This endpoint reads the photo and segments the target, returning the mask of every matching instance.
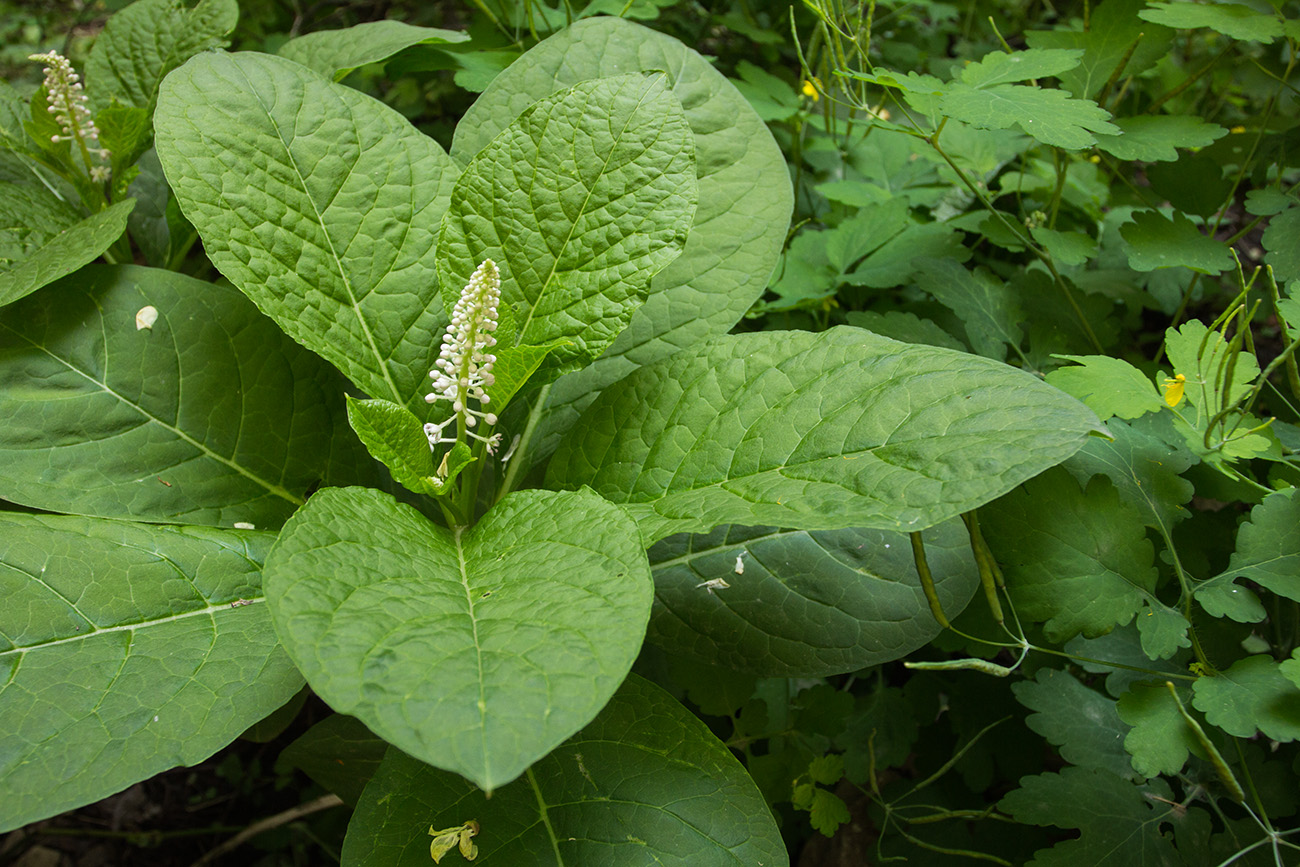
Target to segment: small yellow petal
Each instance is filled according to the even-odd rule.
[[[1242,134],[1246,132],[1246,127],[1242,125],[1231,127],[1230,132],[1233,134]]]
[[[1176,407],[1183,400],[1186,378],[1184,374],[1177,374],[1175,377],[1166,379],[1163,385],[1165,393],[1165,401],[1169,407]]]
[[[820,99],[819,91],[812,81],[808,80],[804,80],[802,86],[802,91],[803,95],[816,101]]]

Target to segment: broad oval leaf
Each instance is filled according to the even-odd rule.
[[[370,463],[346,424],[342,393],[344,383],[333,370],[286,337],[237,292],[171,272],[135,266],[90,266],[0,311],[0,475],[4,498],[44,510],[149,521],[227,525],[247,522],[265,530],[279,525],[302,503],[307,490],[323,481],[356,481]],[[136,316],[149,307],[158,313],[151,327],[139,329]]]
[[[655,582],[655,602],[646,639],[667,649],[714,665],[767,677],[818,677],[839,674],[898,659],[927,643],[941,632],[922,591],[908,535],[861,528],[816,532],[727,525],[705,535],[679,535],[655,544],[649,551]],[[954,520],[929,529],[923,535],[928,563],[943,610],[952,619],[966,607],[979,583],[966,529]]]
[[[764,124],[739,91],[702,56],[675,39],[620,18],[600,17],[580,21],[535,46],[496,78],[458,124],[451,151],[459,160],[469,160],[533,102],[584,80],[641,71],[666,70],[693,133],[700,203],[683,253],[654,278],[650,296],[612,346],[595,363],[560,379],[549,391],[548,406],[532,438],[528,461],[548,456],[594,395],[629,372],[731,328],[762,294],[783,247],[793,205],[793,194],[784,157]]]
[[[14,184],[0,191],[0,212],[7,225],[23,226],[22,236],[13,244],[2,242],[5,247],[18,246],[22,251],[17,258],[6,256],[11,261],[0,265],[0,305],[9,304],[73,272],[94,260],[112,245],[124,232],[136,200],[126,199],[83,219],[43,188],[27,188]]]
[[[1105,430],[1086,406],[1023,372],[983,358],[934,347],[904,344],[859,329],[840,327],[823,333],[767,332],[723,337],[633,373],[601,394],[554,456],[547,475],[555,487],[590,486],[611,501],[625,503],[649,542],[677,532],[706,532],[723,523],[768,524],[799,529],[871,528],[915,532],[982,505],[1079,450],[1091,432]]]
[[[438,348],[436,337],[447,321],[436,287],[433,239],[458,171],[448,156],[395,111],[349,87],[329,82],[297,63],[268,55],[210,53],[195,58],[168,77],[161,89],[155,120],[158,156],[184,214],[194,224],[214,265],[292,337],[335,365],[367,394],[426,411],[418,392]]]
[[[164,770],[202,761],[238,737],[245,729],[289,700],[304,681],[278,644],[260,589],[260,564],[275,537],[270,533],[145,525],[105,520],[2,512],[0,516],[0,673],[0,771],[6,797],[0,800],[0,832],[98,800]]]
[[[565,339],[572,344],[556,348],[553,358],[572,361],[594,358],[612,343],[647,297],[652,277],[681,253],[695,213],[696,191],[693,139],[681,107],[662,73],[592,80],[535,103],[469,162],[457,183],[439,238],[439,278],[448,291],[459,292],[484,259],[493,259],[501,269],[501,301],[515,309],[518,344],[539,345]]]
[[[279,48],[279,55],[309,67],[324,76],[340,80],[357,67],[386,60],[401,51],[417,44],[441,44],[465,42],[470,37],[462,32],[433,28],[414,26],[392,19],[362,23],[341,29],[318,31],[291,39]]]
[[[493,793],[490,799],[460,778],[429,767],[392,748],[368,785],[349,826],[341,860],[344,867],[428,867],[430,830],[453,827],[475,819],[479,824],[477,865],[504,867],[546,867],[605,864],[632,867],[647,865],[686,867],[783,867],[790,862],[770,810],[744,769],[707,727],[657,686],[631,675],[593,722],[527,771],[527,777]]]
[[[124,104],[152,110],[159,86],[165,76],[195,54],[227,45],[225,37],[234,30],[239,18],[238,0],[202,0],[191,9],[173,0],[138,0],[110,17],[94,45],[86,64],[87,92],[96,106],[105,107],[115,98]]]
[[[354,715],[388,742],[433,765],[462,774],[488,790],[506,784],[594,717],[627,673],[642,643],[653,592],[649,566],[635,526],[623,511],[589,492],[518,491],[498,503],[474,528],[444,529],[387,495],[363,487],[321,490],[286,525],[265,566],[268,595],[280,637],[316,692],[340,712]]]

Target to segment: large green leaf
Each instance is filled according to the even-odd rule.
[[[817,532],[726,526],[706,535],[680,535],[664,540],[649,550],[655,579],[655,601],[647,639],[672,651],[731,669],[767,676],[817,677],[848,672],[900,658],[928,642],[941,631],[925,599],[916,571],[910,540],[905,534],[881,530],[851,529]],[[966,531],[961,522],[946,522],[924,532],[925,550],[941,603],[948,616],[954,617],[967,605],[979,582]],[[711,584],[721,578],[727,587]]]
[[[1300,739],[1300,688],[1284,675],[1275,659],[1267,655],[1255,655],[1238,660],[1228,669],[1210,677],[1200,677],[1193,684],[1193,705],[1206,715],[1206,720],[1237,737],[1253,737],[1257,728],[1271,740],[1289,742]]]
[[[1098,147],[1121,160],[1174,161],[1178,159],[1177,148],[1205,147],[1228,134],[1228,130],[1215,124],[1207,123],[1195,115],[1181,116],[1167,116],[1161,115],[1117,119],[1114,123],[1123,133],[1115,135],[1097,135]]]
[[[458,172],[444,152],[392,109],[345,86],[329,82],[297,63],[267,55],[210,53],[195,58],[166,79],[155,119],[158,155],[184,213],[195,226],[214,265],[294,338],[334,364],[367,394],[425,411],[420,386],[438,351],[437,337],[448,320],[435,286],[434,236]]]
[[[1139,20],[1136,14],[1145,7],[1145,0],[1107,0],[1091,8],[1091,14],[1085,21],[1073,20],[1070,26],[1082,28],[1074,30],[1029,31],[1024,36],[1028,45],[1034,48],[1081,48],[1084,52],[1079,67],[1060,74],[1061,82],[1077,97],[1091,97],[1098,93],[1122,62],[1124,74],[1135,75],[1148,69],[1165,57],[1175,34],[1166,27]]]
[[[976,88],[956,83],[947,86],[939,104],[941,113],[981,129],[1007,129],[1018,128],[1042,143],[1071,150],[1087,148],[1095,143],[1095,134],[1118,134],[1119,129],[1109,122],[1110,114],[1091,100],[1070,98],[1065,91],[1014,84],[1000,84],[989,87]]]
[[[915,532],[981,505],[1076,452],[1100,423],[1082,404],[1020,371],[986,359],[933,347],[905,344],[845,326],[821,333],[768,332],[722,337],[638,371],[605,390],[557,452],[547,473],[561,487],[591,486],[608,499],[626,504],[648,542],[679,532],[706,532],[723,523],[766,524],[802,529],[871,528]]]
[[[1057,774],[1046,773],[1022,778],[1019,787],[1002,798],[998,807],[1021,822],[1080,830],[1079,836],[1038,851],[1027,867],[1072,867],[1085,864],[1094,867],[1173,867],[1187,863],[1173,848],[1171,835],[1162,834],[1162,826],[1176,821],[1181,806],[1171,800],[1169,788],[1161,779],[1141,786],[1102,770],[1068,767]]]
[[[315,32],[289,40],[278,51],[279,55],[309,67],[324,76],[340,80],[357,67],[385,60],[403,50],[418,44],[442,44],[464,42],[470,38],[465,33],[443,29],[414,26],[392,19],[362,23],[351,27]]]
[[[430,830],[459,826],[472,819],[479,823],[477,865],[504,867],[559,867],[573,865],[709,867],[785,867],[789,862],[770,810],[741,765],[703,724],[658,687],[632,675],[594,721],[528,770],[526,778],[492,793],[491,799],[462,779],[419,763],[393,748],[366,789],[351,822],[342,855],[343,867],[428,867]]]
[[[308,489],[324,480],[354,481],[369,463],[346,424],[340,377],[317,358],[289,340],[237,292],[170,272],[133,266],[90,266],[0,312],[0,477],[4,498],[46,510],[151,521],[230,525],[241,521],[265,529],[280,525],[303,501]],[[151,328],[138,329],[137,314],[158,311]]]
[[[1039,670],[1033,680],[1026,679],[1012,684],[1011,689],[1019,703],[1035,712],[1026,718],[1026,725],[1058,748],[1062,758],[1074,765],[1104,770],[1127,779],[1136,777],[1122,740],[1129,730],[1117,712],[1115,700],[1087,687],[1067,672],[1048,667]]]
[[[120,103],[153,110],[159,86],[165,76],[195,54],[226,45],[225,37],[233,31],[239,19],[238,0],[202,0],[191,9],[174,0],[140,0],[111,16],[96,40],[86,64],[87,90],[94,104],[104,108],[115,97]]]
[[[1080,633],[1094,638],[1130,621],[1144,604],[1153,609],[1164,608],[1154,594],[1156,579],[1154,553],[1136,509],[1122,501],[1106,479],[1094,479],[1085,491],[1062,469],[1035,479],[982,511],[988,541],[1006,575],[1008,588],[1022,616],[1045,622],[1045,632],[1053,641],[1063,642]]]
[[[269,533],[154,526],[94,519],[0,512],[0,669],[0,772],[6,794],[0,801],[0,832],[101,799],[165,769],[201,762],[293,696],[303,680],[278,645],[260,589],[260,564],[275,535]]]
[[[595,716],[627,673],[642,643],[653,592],[649,566],[634,525],[622,511],[590,493],[516,492],[499,503],[474,528],[443,529],[387,495],[362,487],[317,492],[285,527],[265,566],[268,596],[279,635],[317,693],[339,711],[359,717],[373,732],[425,762],[465,775],[488,790],[509,782]]]
[[[7,184],[0,188],[0,217],[4,226],[17,228],[0,232],[0,263],[0,305],[11,303],[73,272],[97,258],[122,235],[136,200],[128,198],[84,219],[46,189],[28,185]]]
[[[1250,41],[1268,44],[1284,33],[1283,19],[1277,13],[1264,13],[1243,4],[1227,3],[1166,2],[1149,4],[1148,8],[1139,12],[1139,18],[1173,28],[1186,29],[1206,27],[1237,40]]]
[[[597,392],[634,369],[730,329],[763,293],[783,246],[794,199],[784,158],[764,124],[739,92],[700,55],[673,38],[622,19],[601,17],[581,21],[539,44],[499,75],[459,123],[451,151],[462,161],[471,158],[533,102],[583,80],[640,71],[666,70],[694,135],[700,204],[683,253],[654,278],[650,298],[599,361],[556,382],[549,392],[548,407],[531,440],[529,460],[547,456]]]
[[[567,339],[551,356],[562,361],[593,359],[614,341],[649,294],[651,278],[681,253],[695,213],[696,191],[693,137],[665,74],[634,74],[585,82],[534,104],[470,161],[456,184],[438,241],[438,277],[448,293],[459,293],[483,260],[494,259],[501,271],[501,301],[514,309],[519,344],[539,345]]]

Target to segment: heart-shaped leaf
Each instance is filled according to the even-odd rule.
[[[534,104],[469,162],[456,185],[439,239],[439,276],[443,286],[458,293],[485,258],[494,260],[501,270],[502,302],[515,308],[517,343],[539,345],[565,339],[572,344],[555,348],[556,359],[591,359],[610,345],[645,300],[653,276],[681,253],[695,214],[696,186],[693,137],[664,74],[634,74],[585,82]]]
[[[135,266],[90,266],[0,311],[0,488],[8,500],[47,510],[136,520],[223,525],[248,523],[263,529],[279,526],[302,502],[308,489],[321,483],[366,481],[371,465],[346,423],[341,392],[345,384],[335,371],[288,338],[237,292],[171,272]]]
[[[466,782],[391,749],[362,796],[349,828],[342,856],[343,867],[428,867],[430,829],[451,828],[475,819],[479,827],[475,865],[506,867],[607,864],[623,867],[712,867],[716,865],[783,867],[790,862],[768,806],[744,769],[707,727],[657,686],[632,675],[593,722],[527,771],[527,777],[493,793],[490,799]]]
[[[635,526],[623,511],[590,492],[519,491],[502,500],[473,528],[444,529],[385,494],[362,487],[319,491],[286,525],[266,564],[267,590],[280,638],[315,690],[338,711],[358,717],[377,734],[424,762],[464,775],[487,790],[506,784],[593,718],[621,683],[641,646],[653,593],[649,566]]]
[[[275,536],[271,533],[156,526],[106,520],[0,512],[0,661],[0,779],[4,779],[4,797],[0,799],[0,832],[104,798],[162,770],[203,761],[301,689],[302,679],[277,642],[260,588],[260,564]]]
[[[296,62],[243,51],[234,55],[208,53],[192,59],[164,81],[155,118],[158,156],[185,215],[194,224],[214,265],[296,340],[326,358],[370,396],[421,409],[420,385],[437,352],[437,337],[447,320],[436,289],[433,238],[458,172],[448,156],[396,111],[350,88],[327,81]]]
[[[589,485],[611,501],[625,503],[649,542],[680,532],[706,532],[723,523],[769,524],[798,529],[872,528],[915,532],[981,505],[1077,452],[1092,431],[1104,432],[1095,415],[1081,403],[1025,373],[987,359],[935,347],[903,344],[852,327],[821,332],[765,332],[723,337],[637,371],[602,393],[552,459],[547,476],[557,488]]]

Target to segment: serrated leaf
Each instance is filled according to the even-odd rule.
[[[1233,39],[1270,45],[1274,39],[1283,35],[1283,22],[1277,15],[1259,12],[1248,6],[1234,3],[1152,2],[1138,14],[1142,19],[1177,29],[1192,29],[1206,27]]]
[[[1096,479],[1083,492],[1066,472],[1058,470],[1041,475],[981,511],[985,535],[1006,576],[1008,590],[1022,616],[1045,622],[1045,632],[1053,641],[1063,642],[1080,633],[1093,638],[1130,621],[1145,601],[1156,603],[1153,595],[1156,579],[1153,549],[1135,509],[1120,500],[1113,485]]]
[[[1289,742],[1300,738],[1300,688],[1283,674],[1277,661],[1266,655],[1255,655],[1238,660],[1231,667],[1215,676],[1200,677],[1193,684],[1193,705],[1204,713],[1208,722],[1237,737],[1253,737],[1257,729],[1272,740]]]
[[[939,104],[939,110],[946,115],[981,129],[1007,129],[1018,128],[1042,143],[1071,150],[1085,149],[1095,143],[1095,134],[1117,134],[1118,128],[1108,122],[1111,114],[1090,100],[1070,98],[1065,91],[1010,84],[977,89],[961,84],[949,85]]]
[[[1236,585],[1237,579],[1247,579],[1281,596],[1300,601],[1300,499],[1293,488],[1272,492],[1252,510],[1249,521],[1241,525],[1228,570],[1195,587],[1195,599],[1209,612],[1217,616],[1228,616],[1243,622],[1263,620],[1264,610],[1251,590]]]
[[[84,219],[75,220],[59,227],[57,232],[26,232],[23,241],[25,255],[0,270],[0,305],[9,304],[74,272],[97,258],[125,232],[128,217],[135,204],[135,199],[126,199]],[[0,200],[0,212],[7,218],[16,203],[12,198],[19,190],[10,187]],[[32,221],[29,211],[17,216],[22,226]]]
[[[1167,416],[1142,417],[1129,423],[1115,418],[1105,423],[1112,439],[1093,438],[1064,465],[1083,486],[1096,474],[1106,475],[1116,487],[1122,499],[1139,510],[1142,522],[1148,526],[1170,531],[1175,523],[1190,515],[1184,504],[1190,501],[1194,492],[1193,485],[1180,476],[1196,462],[1196,456],[1178,444],[1178,438]]]
[[[979,61],[967,64],[960,73],[961,82],[972,87],[986,87],[1048,77],[1054,77],[1077,67],[1080,63],[1084,52],[1080,50],[1058,49],[1031,49],[1009,53],[999,50],[987,54]]]
[[[680,254],[694,217],[697,197],[693,141],[685,116],[664,74],[634,74],[586,82],[536,103],[472,159],[457,182],[438,240],[438,271],[443,287],[461,287],[484,259],[493,259],[501,270],[501,300],[516,309],[519,344],[538,345],[569,341],[553,350],[554,360],[571,368],[602,353],[624,329],[649,292],[652,277]]]
[[[1119,699],[1117,706],[1119,716],[1131,729],[1124,738],[1124,748],[1132,757],[1132,768],[1145,777],[1179,774],[1187,761],[1190,753],[1201,751],[1196,737],[1164,684],[1134,683]],[[1185,704],[1190,698],[1190,690],[1183,688],[1180,697]]]
[[[1171,213],[1172,219],[1166,219],[1159,211],[1147,210],[1134,213],[1132,222],[1121,226],[1120,235],[1128,245],[1127,255],[1130,267],[1138,271],[1151,271],[1163,268],[1186,267],[1204,274],[1218,274],[1235,266],[1226,244],[1201,233],[1189,218],[1178,212]]]
[[[316,724],[286,747],[275,760],[276,773],[283,773],[292,768],[300,769],[319,785],[336,794],[347,804],[354,807],[358,804],[365,786],[374,774],[389,748],[387,743],[373,734],[358,719],[342,714],[333,714]]]
[[[397,20],[387,19],[367,22],[339,29],[318,31],[287,40],[277,53],[281,56],[301,64],[328,78],[339,81],[357,67],[386,60],[399,52],[418,44],[436,45],[467,42],[469,35],[459,31],[413,26]]]
[[[1179,649],[1191,647],[1191,639],[1189,635],[1190,623],[1179,611],[1174,608],[1148,600],[1147,604],[1137,616],[1136,622],[1144,652],[1150,660],[1167,659],[1173,656]]]
[[[1104,770],[1127,779],[1135,778],[1128,754],[1124,751],[1121,741],[1127,729],[1116,710],[1115,701],[1083,685],[1067,672],[1046,668],[1039,671],[1034,680],[1024,680],[1012,685],[1011,689],[1020,704],[1035,712],[1026,718],[1026,725],[1059,749],[1062,758],[1074,765]]]
[[[434,236],[458,171],[436,143],[416,131],[399,113],[350,88],[324,80],[299,64],[272,56],[243,52],[235,55],[204,53],[169,76],[161,89],[155,121],[158,155],[182,209],[197,230],[214,265],[294,338],[335,365],[367,394],[418,409],[423,406],[420,385],[439,349],[434,338],[448,321],[435,285]]]
[[[1147,413],[1160,411],[1164,405],[1150,378],[1125,361],[1107,356],[1084,356],[1060,355],[1056,357],[1075,362],[1078,366],[1062,367],[1048,373],[1045,379],[1048,383],[1083,401],[1104,421],[1113,417],[1131,420]]]
[[[138,0],[110,17],[95,42],[86,64],[87,91],[94,106],[107,106],[114,96],[124,104],[146,109],[152,114],[161,80],[192,56],[227,44],[226,36],[234,30],[239,18],[239,7],[236,0],[202,0],[191,9],[174,0]]]
[[[1076,30],[1031,31],[1025,34],[1026,43],[1033,48],[1084,49],[1079,67],[1060,74],[1061,83],[1076,96],[1090,97],[1098,93],[1124,60],[1124,74],[1137,75],[1152,67],[1166,55],[1175,34],[1171,29],[1139,20],[1136,14],[1146,7],[1144,0],[1107,0],[1092,8],[1086,23],[1071,21],[1070,26],[1084,28]]]
[[[259,568],[274,534],[142,525],[115,521],[2,512],[0,516],[0,656],[0,774],[5,781],[5,796],[0,802],[0,832],[101,799],[160,771],[205,760],[299,691],[302,679],[279,647],[261,594]]]
[[[879,207],[863,209],[846,219],[831,230],[821,233],[806,233],[825,249],[825,256],[831,266],[841,272],[847,271],[855,262],[878,248],[901,233],[911,224],[910,210],[905,199],[895,199]]]
[[[1029,231],[1031,235],[1057,262],[1069,266],[1081,265],[1096,255],[1098,247],[1096,240],[1081,232],[1062,232],[1037,225]]]
[[[918,285],[956,313],[962,322],[974,350],[979,354],[1000,361],[1006,358],[1006,346],[1018,346],[1023,336],[1020,326],[1023,316],[1015,297],[1001,280],[983,268],[972,272],[951,259],[924,259],[916,262]]]
[[[358,717],[374,732],[418,759],[464,775],[489,790],[507,783],[594,717],[627,673],[641,645],[653,593],[650,571],[636,528],[622,511],[590,493],[516,492],[501,501],[473,528],[444,529],[386,495],[363,487],[320,490],[286,525],[265,566],[267,593],[279,635],[316,692],[338,711]]]
[[[242,521],[267,530],[279,526],[304,500],[307,490],[325,480],[354,481],[368,477],[369,463],[346,424],[341,397],[343,383],[333,370],[285,336],[237,292],[170,272],[134,266],[91,266],[0,312],[0,475],[0,486],[8,500],[47,510],[148,521],[228,525]],[[136,315],[149,306],[159,315],[150,329],[138,330]]]
[[[827,837],[832,837],[841,825],[846,824],[852,819],[847,806],[841,798],[832,792],[819,787],[813,789],[811,806],[809,807],[810,823],[814,829]]]
[[[931,613],[917,577],[910,542],[906,534],[877,530],[853,529],[817,532],[726,526],[705,535],[670,537],[649,549],[656,587],[648,640],[670,651],[735,670],[773,677],[812,677],[846,673],[899,658],[929,642],[941,629]],[[978,579],[965,528],[958,522],[946,522],[923,533],[928,562],[941,604],[951,618],[961,611],[974,593]],[[710,582],[721,578],[729,586],[709,592]]]
[[[612,501],[626,503],[649,543],[677,532],[703,532],[725,523],[769,524],[797,529],[867,528],[917,531],[974,508],[1076,451],[1097,423],[1094,415],[1079,403],[1022,372],[989,360],[936,348],[902,344],[857,329],[840,327],[822,333],[768,332],[723,337],[636,372],[602,393],[555,455],[547,472],[554,485],[572,488],[589,485]]]
[[[1279,671],[1298,688],[1300,688],[1300,647],[1292,652],[1291,658],[1280,663],[1279,666]]]
[[[844,775],[844,764],[843,757],[837,754],[833,753],[815,757],[809,765],[808,774],[813,781],[827,786],[836,784]]]
[[[1039,850],[1027,867],[1068,867],[1085,864],[1095,867],[1177,867],[1184,863],[1162,831],[1162,825],[1172,823],[1178,804],[1167,803],[1168,787],[1160,786],[1160,801],[1149,797],[1150,787],[1139,786],[1104,771],[1080,768],[1065,768],[1058,774],[1042,774],[1020,779],[1021,787],[1006,795],[998,806],[1022,822],[1080,830],[1080,838],[1060,842],[1050,849]]]
[[[683,253],[654,277],[650,296],[612,346],[594,363],[555,382],[550,390],[527,459],[534,462],[548,456],[594,396],[631,371],[730,329],[761,296],[783,248],[794,198],[785,159],[766,127],[737,90],[705,58],[672,37],[615,17],[599,17],[580,21],[542,42],[498,77],[458,124],[451,152],[464,161],[480,150],[532,102],[584,80],[637,71],[666,70],[694,137],[700,203]]]
[[[539,867],[543,865],[605,863],[628,867],[715,865],[788,867],[788,858],[770,810],[741,765],[702,723],[659,688],[631,675],[599,715],[584,729],[534,765],[523,779],[494,791],[490,799],[462,779],[419,763],[393,748],[367,788],[349,827],[342,854],[343,867],[425,867],[429,862],[427,828],[452,827],[473,818],[480,824],[478,865],[489,867]]]
[[[1185,394],[1187,402],[1211,414],[1226,402],[1235,402],[1247,392],[1260,372],[1258,363],[1250,352],[1238,352],[1231,382],[1225,382],[1229,343],[1220,333],[1207,336],[1207,327],[1198,320],[1192,320],[1178,327],[1165,329],[1165,350],[1175,372],[1185,376]]]
[[[1206,122],[1194,115],[1161,115],[1121,118],[1113,121],[1122,133],[1111,135],[1101,134],[1096,136],[1098,147],[1120,160],[1161,161],[1176,161],[1179,157],[1176,148],[1195,148],[1207,146],[1228,134],[1228,130],[1216,124]]]

